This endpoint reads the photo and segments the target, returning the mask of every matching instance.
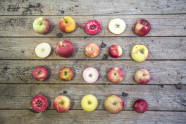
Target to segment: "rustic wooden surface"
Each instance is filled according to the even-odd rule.
[[[38,0],[1,0],[0,3],[0,123],[3,124],[53,124],[66,123],[70,124],[75,123],[95,124],[122,123],[131,124],[135,123],[140,124],[186,124],[186,0],[130,0],[109,0],[105,1],[95,0],[89,0],[86,2],[83,0],[71,0],[67,1],[49,0],[42,1]],[[71,109],[66,113],[60,114],[55,111],[52,104],[48,108],[45,112],[39,113],[33,112],[30,105],[31,98],[37,94],[43,94],[51,101],[59,95],[66,95],[70,97],[72,101]],[[109,114],[104,110],[103,103],[106,97],[111,93],[120,95],[125,100],[125,106],[123,111],[117,115]],[[130,56],[130,51],[133,45],[138,43],[146,45],[150,51],[149,58],[144,63],[137,63],[132,60]],[[66,59],[59,57],[54,50],[58,42],[65,39],[74,43],[76,48],[73,57]],[[45,35],[35,33],[32,28],[32,24],[35,18],[43,15],[51,21],[51,31]],[[116,17],[122,18],[127,23],[127,28],[125,32],[120,35],[115,35],[110,33],[107,28],[109,20]],[[144,37],[139,37],[134,34],[132,30],[136,21],[141,18],[145,18],[151,23],[152,29],[148,35]],[[58,23],[60,19],[66,15],[72,16],[78,24],[75,32],[68,34],[63,33],[59,28]],[[109,82],[106,78],[106,73],[113,65],[122,68],[125,73],[125,79],[120,83],[116,85]],[[99,104],[98,108],[93,112],[85,112],[80,105],[81,98],[87,94],[93,94],[98,98]],[[89,66],[95,67],[99,70],[100,76],[97,82],[93,84],[86,84],[81,75],[84,68]],[[133,79],[136,69],[145,68],[151,72],[152,80],[146,85],[137,85]],[[33,68],[39,65],[45,65],[48,69],[50,73],[50,78],[43,82],[38,82],[33,79],[31,73]],[[45,59],[41,59],[36,56],[34,52],[34,47],[41,42],[48,42],[54,49],[51,55]],[[100,33],[96,35],[89,35],[85,33],[83,25],[90,19],[96,19],[101,23],[102,29]],[[99,56],[95,58],[89,58],[85,56],[84,51],[86,44],[94,42],[98,44],[101,48],[101,52]],[[68,82],[61,81],[57,75],[60,68],[65,66],[70,67],[76,72],[73,80]],[[132,107],[133,102],[139,98],[145,99],[149,105],[148,111],[143,114],[136,113]],[[114,59],[110,57],[104,59],[108,54],[108,47],[114,44],[119,44],[123,49],[123,54],[120,58]],[[107,45],[104,48],[103,43]]]

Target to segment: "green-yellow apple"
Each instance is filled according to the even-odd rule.
[[[62,31],[66,33],[70,33],[74,31],[76,27],[76,23],[75,23],[74,19],[68,16],[66,16],[62,18],[61,19],[59,23],[59,26]]]
[[[58,98],[57,96],[53,102],[53,105],[56,111],[60,113],[63,113],[69,110],[70,106],[70,99],[66,96],[58,96]]]
[[[33,28],[35,32],[42,34],[48,33],[50,30],[50,22],[48,21],[49,20],[44,17],[39,17],[35,19],[33,23]]]
[[[97,108],[98,104],[97,98],[93,95],[91,94],[87,94],[89,95],[84,96],[81,101],[81,104],[82,108],[86,111],[90,111],[88,112],[93,111]]]
[[[98,56],[100,49],[98,45],[94,43],[92,43],[88,44],[85,48],[85,54],[89,57],[94,57]]]

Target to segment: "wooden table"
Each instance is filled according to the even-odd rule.
[[[0,124],[37,124],[41,123],[53,124],[66,123],[70,124],[81,123],[89,124],[90,123],[98,124],[121,123],[156,124],[186,124],[186,0],[121,0],[109,0],[105,1],[97,0],[73,0],[69,1],[63,0],[47,0],[43,1],[35,0],[0,0],[0,84]],[[30,103],[32,97],[37,94],[42,94],[48,97],[51,101],[56,97],[60,95],[66,95],[70,96],[72,103],[71,109],[66,113],[60,114],[55,111],[52,104],[46,112],[38,113],[34,113],[31,108]],[[47,42],[51,44],[54,49],[59,41],[68,40],[75,44],[76,50],[74,57],[66,59],[58,56],[54,50],[51,56],[45,59],[41,59],[36,56],[34,52],[34,47],[40,42]],[[105,111],[103,104],[106,97],[111,94],[119,94],[125,101],[125,108],[120,114],[110,114]],[[149,48],[150,52],[148,59],[142,63],[138,63],[133,61],[130,56],[130,51],[132,46],[139,43],[145,45]],[[35,18],[40,16],[44,16],[49,19],[52,25],[50,33],[43,35],[38,34],[33,31],[32,24]],[[143,37],[138,37],[133,33],[132,28],[137,20],[142,18],[147,19],[151,24],[152,28],[149,34]],[[109,68],[114,66],[121,67],[125,73],[125,79],[117,85],[110,83],[106,78],[106,73]],[[77,28],[74,33],[66,34],[60,31],[58,24],[59,20],[66,15],[73,17],[77,23]],[[86,112],[81,108],[80,101],[85,94],[93,94],[98,98],[99,104],[98,108],[92,112]],[[114,35],[109,32],[107,28],[109,20],[118,17],[122,19],[127,23],[126,31],[120,35]],[[81,75],[84,68],[89,66],[95,67],[100,71],[101,76],[97,82],[93,84],[86,84]],[[31,73],[34,67],[40,65],[45,65],[50,71],[50,78],[42,83],[34,80]],[[134,82],[133,78],[136,70],[141,68],[148,69],[151,73],[152,77],[151,81],[146,85],[139,85]],[[99,56],[95,58],[89,58],[85,56],[84,49],[87,44],[92,42],[99,44],[105,43],[106,47],[101,48],[101,52]],[[93,19],[98,20],[102,26],[102,32],[96,35],[89,35],[85,33],[83,26],[87,21]],[[76,74],[74,80],[67,82],[61,81],[58,76],[59,69],[65,66],[75,69]],[[109,57],[105,60],[104,56],[108,54],[109,45],[118,44],[123,48],[124,52],[121,58],[115,59]],[[143,114],[136,113],[132,107],[134,101],[139,98],[145,99],[149,105],[148,111]]]

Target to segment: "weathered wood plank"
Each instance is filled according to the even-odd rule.
[[[44,84],[37,85],[31,84],[23,84],[19,85],[13,84],[9,85],[5,84],[1,84],[0,91],[1,92],[0,99],[1,99],[0,104],[0,109],[31,109],[30,102],[32,97],[37,94],[42,94],[49,97],[47,98],[51,101],[53,101],[57,96],[62,95],[64,95],[64,93],[70,97],[72,102],[71,110],[77,110],[82,109],[80,103],[81,105],[81,100],[84,95],[89,94],[93,94],[98,98],[99,104],[98,108],[96,109],[103,110],[104,110],[104,101],[108,95],[112,94],[116,94],[121,96],[124,91],[125,95],[124,97],[123,97],[125,101],[125,110],[133,110],[132,106],[135,100],[141,98],[146,100],[149,106],[148,110],[152,110],[156,111],[160,110],[167,111],[165,110],[174,111],[186,111],[186,86],[184,85],[183,84],[182,89],[178,89],[173,85],[166,85],[162,87],[157,85],[62,85],[58,84],[54,85]],[[54,109],[52,104],[49,108],[50,109]]]
[[[144,1],[137,0],[133,1],[123,0],[108,0],[104,2],[105,1],[93,0],[89,0],[86,2],[83,0],[75,0],[67,1],[63,0],[59,2],[58,0],[49,1],[31,0],[1,0],[0,5],[0,15],[53,15],[110,15],[131,14],[163,14],[182,13],[186,13],[186,6],[185,8],[186,2],[183,0],[168,0],[170,1],[164,0],[159,1],[147,0],[142,0]]]
[[[66,113],[61,114],[56,112],[55,110],[49,110],[42,113],[34,113],[28,110],[0,110],[0,122],[3,124],[13,124],[11,123],[18,124],[44,124],[48,123],[53,124],[57,124],[61,123],[66,124],[74,124],[72,123],[81,124],[119,124],[123,123],[128,124],[135,124],[133,123],[142,124],[185,124],[186,120],[186,113],[184,112],[164,112],[148,111],[143,114],[140,114],[133,111],[122,111],[121,113],[117,114],[110,114],[105,111],[86,112],[82,110],[76,110],[70,111]]]
[[[107,80],[106,75],[107,71],[112,67],[118,67],[122,68],[125,74],[125,79],[121,82],[118,84],[136,84],[133,79],[134,76],[136,71],[141,68],[144,68],[150,71],[152,77],[150,82],[148,83],[151,84],[176,84],[180,83],[185,84],[186,76],[186,65],[185,61],[146,61],[142,63],[138,63],[133,61],[105,61],[83,60],[65,60],[59,61],[61,60],[43,61],[34,60],[30,61],[25,60],[19,61],[15,61],[1,60],[0,63],[0,83],[68,83],[66,84],[77,83],[86,84],[82,77],[82,73],[85,68],[91,66],[97,68],[100,74],[100,78],[98,80],[95,84],[112,84]],[[37,81],[36,80],[32,78],[32,71],[34,67],[39,65],[43,65],[47,67],[51,75],[49,79],[45,81],[41,82]],[[75,73],[75,76],[73,80],[65,82],[66,81],[61,81],[58,76],[58,73],[61,68],[66,66],[74,69]]]
[[[0,19],[0,32],[1,30],[0,36],[5,36],[12,37],[16,36],[17,37],[54,37],[61,36],[65,37],[80,36],[90,36],[85,32],[83,27],[86,22],[91,19],[95,19],[99,21],[102,25],[102,29],[100,33],[95,36],[118,36],[113,34],[108,31],[107,27],[110,20],[117,17],[121,18],[126,22],[127,26],[125,32],[120,35],[119,36],[137,36],[133,33],[132,29],[137,20],[144,18],[148,20],[151,24],[152,25],[152,29],[151,30],[147,36],[185,36],[186,32],[186,21],[186,16],[185,14],[183,15],[135,15],[115,16],[72,16],[75,20],[77,23],[77,29],[72,33],[68,34],[62,33],[62,32],[59,28],[59,20],[64,16],[47,16],[47,17],[50,21],[52,24],[51,32],[45,35],[42,35],[34,32],[32,26],[34,19],[38,17],[36,16],[2,16]]]
[[[1,46],[0,47],[0,59],[40,59],[40,58],[36,56],[34,50],[36,45],[41,42],[46,42],[50,43],[54,50],[53,51],[51,55],[47,58],[45,59],[67,59],[62,57],[61,57],[56,54],[55,49],[58,42],[62,40],[68,40],[75,44],[76,49],[73,57],[67,58],[70,59],[103,59],[104,55],[108,54],[108,50],[111,45],[115,44],[120,45],[123,49],[123,55],[119,58],[116,59],[130,59],[131,60],[130,52],[134,44],[143,44],[147,46],[150,52],[148,59],[186,59],[186,38],[184,37],[147,37],[149,38],[141,37],[142,38],[136,37],[104,37],[102,38],[85,38],[87,39],[81,38],[44,38],[40,39],[36,38],[1,38],[0,41]],[[87,57],[84,53],[84,50],[85,46],[89,43],[95,43],[99,45],[101,49],[100,54],[98,57],[92,58]],[[108,59],[115,59],[109,56]],[[106,46],[102,45],[102,43],[106,44]]]

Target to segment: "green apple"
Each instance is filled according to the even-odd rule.
[[[84,96],[81,101],[81,105],[82,107],[85,111],[89,111],[89,112],[93,111],[97,108],[98,104],[97,98],[93,95],[91,94],[87,94],[89,95]]]
[[[48,21],[49,20],[44,17],[39,17],[35,19],[33,23],[33,28],[35,32],[42,34],[48,33],[50,30],[50,22]]]

